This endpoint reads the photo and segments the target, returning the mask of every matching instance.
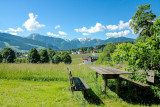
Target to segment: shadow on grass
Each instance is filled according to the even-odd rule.
[[[85,91],[83,93],[84,98],[88,101],[89,104],[100,105],[100,104],[104,104],[100,98],[92,91],[92,89]]]
[[[119,97],[121,98],[128,103],[135,104],[141,104],[149,106],[153,105],[157,105],[160,104],[160,98],[159,98],[154,94],[152,89],[151,88],[147,89],[140,87],[137,86],[132,83],[128,83],[124,85],[122,84],[120,88],[120,93]],[[109,87],[112,91],[116,92],[116,88],[115,85],[111,84]]]

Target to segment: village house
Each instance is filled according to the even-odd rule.
[[[76,52],[79,54],[83,54],[83,52],[81,51]]]
[[[72,51],[72,54],[77,54],[77,52]]]
[[[82,62],[85,64],[93,64],[94,61],[98,60],[99,56],[93,56],[85,55],[87,56],[82,56]]]

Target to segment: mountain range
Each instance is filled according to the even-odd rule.
[[[110,38],[105,40],[89,38],[80,38],[71,40],[59,38],[46,36],[34,33],[29,35],[30,36],[25,37],[17,36],[6,33],[0,33],[0,49],[4,48],[5,47],[10,47],[17,51],[23,52],[28,51],[32,48],[43,49],[43,48],[47,49],[48,48],[52,48],[54,50],[66,50],[79,48],[84,47],[88,47],[92,46],[94,47],[98,45],[110,43],[108,42],[123,42],[134,41],[134,39],[123,37],[114,38]]]

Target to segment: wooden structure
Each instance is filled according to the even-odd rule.
[[[117,95],[119,95],[120,87],[120,74],[131,74],[133,73],[129,72],[117,69],[110,67],[89,67],[96,72],[96,78],[98,78],[98,74],[102,75],[102,80],[103,78],[102,85],[102,92],[105,93],[106,93],[107,80],[110,79],[116,79],[117,81],[116,87],[116,91]]]
[[[146,71],[147,73],[146,78],[148,82],[155,83],[155,74],[154,70],[150,70]]]
[[[83,91],[85,94],[86,90],[92,89],[85,83],[85,82],[82,78],[76,77],[72,77],[72,75],[69,67],[67,67],[68,75],[70,85],[70,89],[73,95],[73,91]]]
[[[139,87],[144,88],[150,88],[150,85],[142,83],[135,81],[132,80],[124,76],[120,75],[120,79],[123,80],[125,80],[133,83]]]
[[[153,70],[145,70],[147,71],[142,70],[138,70],[139,73],[143,73],[145,75],[147,82],[151,83],[155,83],[155,71]]]

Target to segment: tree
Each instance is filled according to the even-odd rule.
[[[60,56],[61,57],[61,61],[62,61],[66,64],[70,64],[72,61],[71,57],[67,52],[63,51]]]
[[[1,53],[0,54],[0,63],[1,63],[3,59]]]
[[[111,55],[114,51],[116,48],[116,47],[115,43],[108,43],[104,48],[102,54],[103,55],[100,55],[99,59],[95,62],[98,63],[102,63],[107,62],[107,64],[110,60],[111,62]]]
[[[146,4],[148,5],[144,5],[138,6],[138,10],[137,11],[132,18],[132,21],[130,23],[131,30],[132,28],[135,34],[139,34],[139,37],[143,40],[147,38],[147,37],[151,37],[153,34],[152,30],[151,32],[150,30],[153,25],[154,20],[156,17],[156,15],[152,13],[152,11],[150,9],[151,4]]]
[[[102,55],[104,59],[104,61],[110,61],[111,59],[111,53],[113,53],[116,48],[116,45],[113,43],[108,43],[105,47],[103,51]]]
[[[48,53],[46,49],[41,49],[39,52],[40,58],[40,62],[43,63],[48,63],[49,62],[49,58]]]
[[[54,55],[55,55],[55,51],[50,48],[49,47],[48,52],[49,59],[51,62]]]
[[[115,49],[114,53],[111,54],[112,60],[116,62],[116,63],[125,62],[123,61],[128,61],[129,57],[129,53],[132,46],[132,44],[130,43],[124,43],[116,45],[117,48]]]
[[[57,55],[54,55],[52,58],[52,63],[57,64],[59,64],[61,62],[61,58]]]
[[[39,55],[37,50],[35,49],[37,48],[31,48],[31,49],[28,55],[28,62],[31,63],[36,63],[40,61],[40,55]]]
[[[1,54],[2,52],[3,62],[8,63],[13,63],[15,59],[16,58],[15,53],[11,48],[7,47],[6,46],[3,50],[2,48]]]

